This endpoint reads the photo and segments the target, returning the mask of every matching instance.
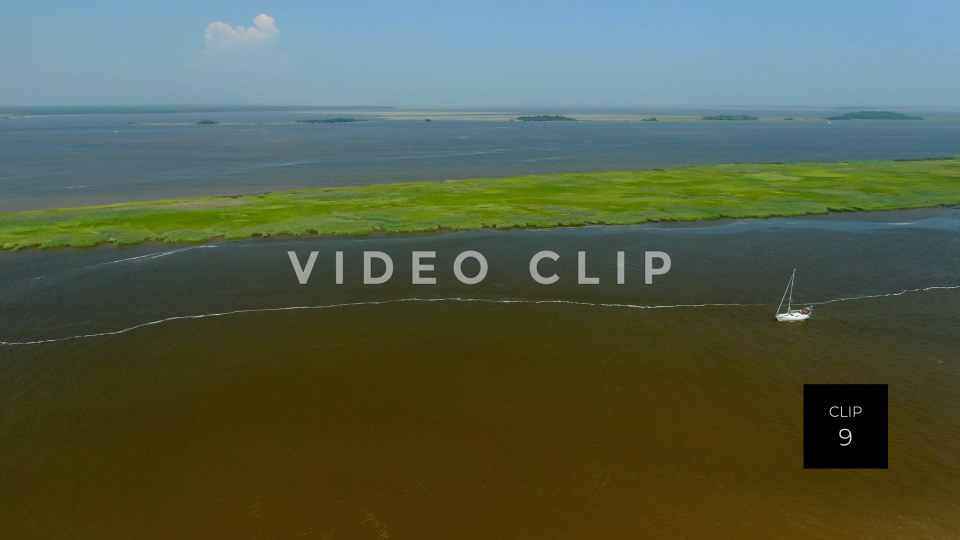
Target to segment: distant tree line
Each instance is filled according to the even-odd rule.
[[[908,116],[903,114],[890,111],[857,111],[859,112],[846,113],[842,115],[827,117],[827,120],[923,120],[923,118],[918,116]]]

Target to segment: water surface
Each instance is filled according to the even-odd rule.
[[[819,121],[745,122],[548,122],[384,120],[369,112],[355,116],[369,118],[371,122],[307,125],[144,126],[129,122],[195,122],[208,118],[223,122],[273,122],[332,116],[324,113],[260,112],[172,113],[53,116],[0,118],[0,212],[193,196],[231,195],[303,188],[584,171],[644,169],[718,163],[907,159],[960,155],[960,120],[831,122]]]
[[[395,237],[278,239],[196,245],[0,253],[0,341],[46,343],[0,346],[0,536],[310,536],[346,538],[931,537],[960,537],[960,423],[960,337],[960,217],[955,209],[839,218],[748,220],[717,224],[484,232]],[[802,385],[806,383],[887,383],[890,389],[890,466],[888,470],[803,470],[802,465]],[[808,324],[777,324],[772,313],[794,266],[799,301],[814,304],[815,316]],[[397,262],[396,276],[385,286],[361,285],[358,272],[362,250],[387,251]],[[479,286],[463,286],[452,277],[451,260],[465,249],[483,252],[491,273]],[[545,248],[559,252],[557,285],[537,286],[526,272],[530,254]],[[410,285],[409,254],[413,250],[436,250],[437,286]],[[669,252],[674,268],[647,286],[641,280],[643,250]],[[285,253],[321,252],[309,285],[299,285]],[[576,285],[576,253],[583,249],[600,285]],[[331,264],[335,250],[346,252],[346,284],[335,286]],[[627,252],[627,284],[614,284],[617,250]]]

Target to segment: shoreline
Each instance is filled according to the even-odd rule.
[[[894,223],[900,221],[914,221],[928,219],[950,212],[960,212],[960,205],[951,205],[947,204],[928,207],[905,208],[884,210],[846,211],[833,211],[822,214],[812,214],[797,216],[771,216],[756,218],[724,218],[713,220],[708,220],[677,222],[647,223],[634,225],[639,227],[648,226],[657,226],[667,228],[707,227],[720,227],[743,221],[756,221],[778,219],[816,220],[842,222],[861,222]]]
[[[396,233],[372,232],[366,235],[351,235],[357,239],[435,237],[439,236],[497,231],[505,232],[527,230],[550,231],[602,229],[647,228],[677,229],[720,228],[740,223],[781,219],[794,219],[804,221],[858,222],[873,223],[895,223],[902,220],[917,221],[934,218],[954,212],[960,212],[960,204],[915,208],[863,211],[833,211],[822,214],[811,214],[792,216],[775,216],[740,218],[724,218],[687,221],[671,221],[613,225],[598,224],[527,229],[516,228],[512,229],[442,230]],[[227,242],[267,242],[278,240],[315,238],[320,239],[347,238],[348,235],[278,235],[266,237],[251,237],[239,239],[229,239],[218,237],[202,242],[171,242],[159,240],[147,240],[134,244],[103,243],[86,247],[68,246],[57,248],[0,249],[0,259],[7,253],[12,256],[18,253],[48,253],[53,251],[84,252],[99,250],[133,250],[152,246],[171,248],[213,246]]]
[[[146,242],[189,243],[270,237],[349,236],[437,233],[476,230],[551,229],[561,227],[650,225],[682,227],[750,218],[792,218],[833,215],[830,219],[854,219],[845,216],[881,211],[911,212],[960,205],[960,159],[948,158],[939,160],[815,162],[716,165],[634,171],[556,174],[515,177],[403,183],[276,192],[225,197],[204,197],[159,201],[139,201],[99,206],[0,213],[0,246],[3,250],[44,249],[59,247],[93,247],[101,244],[134,245]]]

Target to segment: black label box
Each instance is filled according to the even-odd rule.
[[[803,439],[804,453],[804,468],[875,468],[886,469],[888,465],[888,386],[884,384],[805,384],[803,405],[804,423]]]

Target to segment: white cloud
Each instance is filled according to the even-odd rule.
[[[240,25],[232,26],[224,22],[218,21],[211,22],[206,28],[204,34],[206,45],[204,55],[214,54],[220,52],[261,47],[277,40],[280,33],[275,19],[269,15],[261,13],[253,19],[253,26],[247,27]]]

